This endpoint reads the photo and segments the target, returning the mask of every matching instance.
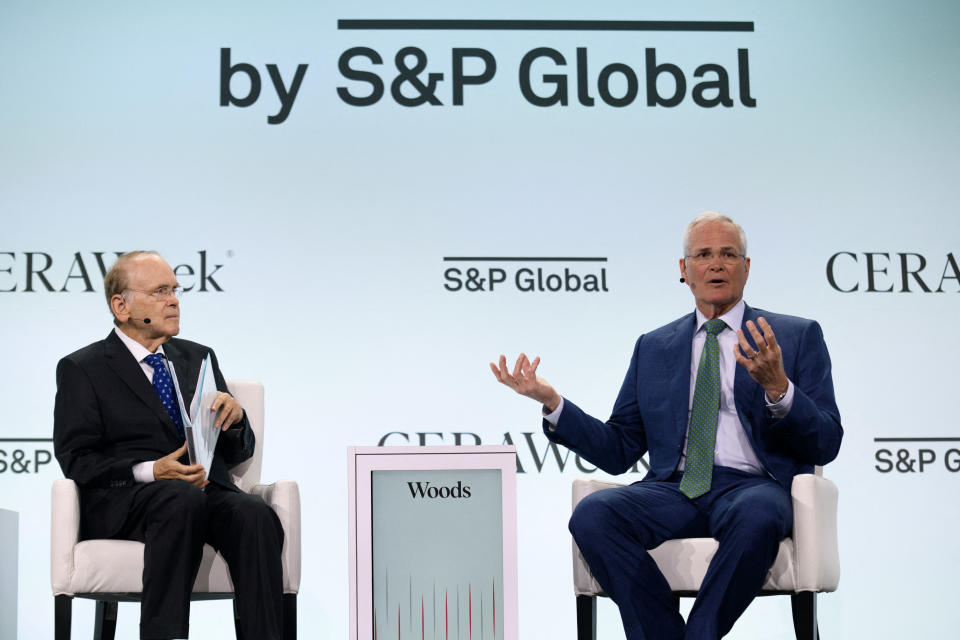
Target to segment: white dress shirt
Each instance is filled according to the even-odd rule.
[[[745,305],[741,299],[732,309],[719,318],[727,325],[718,335],[719,353],[719,364],[721,379],[721,393],[714,463],[719,466],[729,467],[760,475],[766,473],[752,448],[736,411],[734,400],[734,381],[737,364],[734,355],[734,348],[738,343],[737,330],[741,329]],[[698,308],[696,314],[697,326],[694,334],[691,353],[688,416],[692,406],[697,372],[706,337],[703,325],[708,319]],[[777,403],[767,402],[767,407],[773,416],[779,418],[785,416],[792,406],[794,395],[793,381],[789,381],[786,395]],[[543,416],[552,428],[556,425],[564,405],[562,397],[560,403],[554,411]],[[678,470],[684,469],[686,438]]]

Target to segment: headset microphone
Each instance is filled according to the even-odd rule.
[[[679,281],[681,282],[679,283],[685,283],[685,278],[681,277]],[[147,322],[149,321],[148,319]]]
[[[139,321],[146,325],[148,325],[151,323],[151,319],[148,317],[140,318],[136,318],[131,316],[130,319],[135,321]]]

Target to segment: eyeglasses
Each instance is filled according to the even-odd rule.
[[[164,285],[154,290],[144,290],[128,289],[131,291],[148,294],[158,301],[166,301],[172,296],[180,299],[184,291],[183,287],[180,286],[174,287]]]
[[[715,259],[719,258],[720,263],[724,265],[729,266],[736,264],[740,260],[746,257],[745,256],[729,250],[723,250],[716,254],[711,251],[704,250],[692,255],[685,256],[685,258],[690,260],[696,264],[700,265],[713,263]]]

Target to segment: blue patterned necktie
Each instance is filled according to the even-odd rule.
[[[719,410],[721,384],[719,366],[719,348],[717,334],[727,326],[722,320],[715,318],[705,322],[706,339],[699,363],[688,431],[685,468],[679,488],[681,492],[692,499],[700,496],[710,490],[711,485]]]
[[[152,353],[143,360],[154,369],[152,384],[168,414],[177,428],[181,438],[185,438],[182,421],[173,387],[173,382],[163,360],[163,356],[159,353]]]

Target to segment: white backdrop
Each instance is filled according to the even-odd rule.
[[[567,520],[571,479],[582,472],[562,448],[556,459],[539,430],[538,407],[495,384],[486,363],[501,353],[541,355],[541,373],[582,407],[604,418],[614,402],[636,336],[693,309],[689,291],[677,282],[681,228],[703,209],[724,211],[746,227],[752,260],[748,304],[820,320],[833,358],[836,394],[847,434],[839,457],[825,472],[840,486],[841,590],[820,599],[821,629],[830,637],[892,638],[943,635],[956,628],[957,507],[958,425],[951,407],[960,341],[954,328],[959,288],[957,202],[960,8],[952,2],[620,3],[498,2],[459,5],[325,2],[86,3],[6,1],[0,9],[0,366],[0,507],[20,511],[20,637],[51,637],[54,611],[49,584],[49,490],[60,469],[48,456],[56,360],[111,330],[95,254],[153,247],[181,268],[183,336],[215,347],[226,377],[261,379],[268,390],[263,480],[296,479],[303,498],[304,559],[299,621],[301,638],[346,636],[346,446],[416,443],[449,444],[466,432],[491,445],[512,440],[519,449],[520,626],[523,639],[573,637],[574,613]],[[340,30],[338,20],[388,18],[725,21],[753,23],[749,31]],[[391,95],[397,51],[417,46],[428,61],[417,82],[442,72],[435,94],[441,105],[401,106]],[[606,292],[518,291],[512,276],[519,267],[605,275]],[[731,638],[792,638],[788,601],[772,597],[752,604]],[[260,98],[249,107],[221,106],[221,50],[226,47],[232,64],[250,63],[261,78]],[[647,106],[647,50],[683,72],[687,90],[678,107]],[[464,86],[463,105],[453,105],[453,49],[484,49],[497,63],[489,83]],[[531,65],[531,92],[547,97],[556,89],[543,75],[568,75],[568,105],[534,106],[521,91],[521,60],[539,46],[562,53],[566,67],[541,57]],[[344,77],[338,60],[354,46],[374,49],[384,64],[355,56],[348,66],[383,77],[385,96],[370,107],[347,105],[337,88],[365,97],[372,85]],[[638,79],[636,100],[621,108],[604,103],[597,85],[602,68],[615,62],[628,67]],[[192,614],[193,637],[232,638],[228,603],[197,603]],[[491,290],[448,290],[447,268],[502,269],[508,279]],[[719,80],[717,68],[693,75],[704,64],[720,65],[729,77],[732,106],[700,107],[691,96],[696,82]],[[267,64],[289,89],[299,65],[307,65],[287,117],[277,125],[266,121],[282,110]],[[449,262],[448,257],[597,257],[606,262]],[[604,600],[598,628],[605,640],[623,637],[615,607]],[[89,637],[93,605],[75,604],[74,637]],[[577,99],[577,48],[586,49],[588,106]],[[120,637],[135,637],[138,610],[120,606]],[[229,87],[237,100],[250,93],[246,72],[236,72]],[[614,99],[629,91],[621,65],[608,81]],[[749,99],[741,99],[740,49],[748,53]],[[479,76],[485,65],[476,57],[465,60],[465,74]],[[676,87],[663,71],[656,91],[669,97]],[[876,442],[876,438],[940,438],[936,441]],[[417,96],[408,80],[401,95]]]

